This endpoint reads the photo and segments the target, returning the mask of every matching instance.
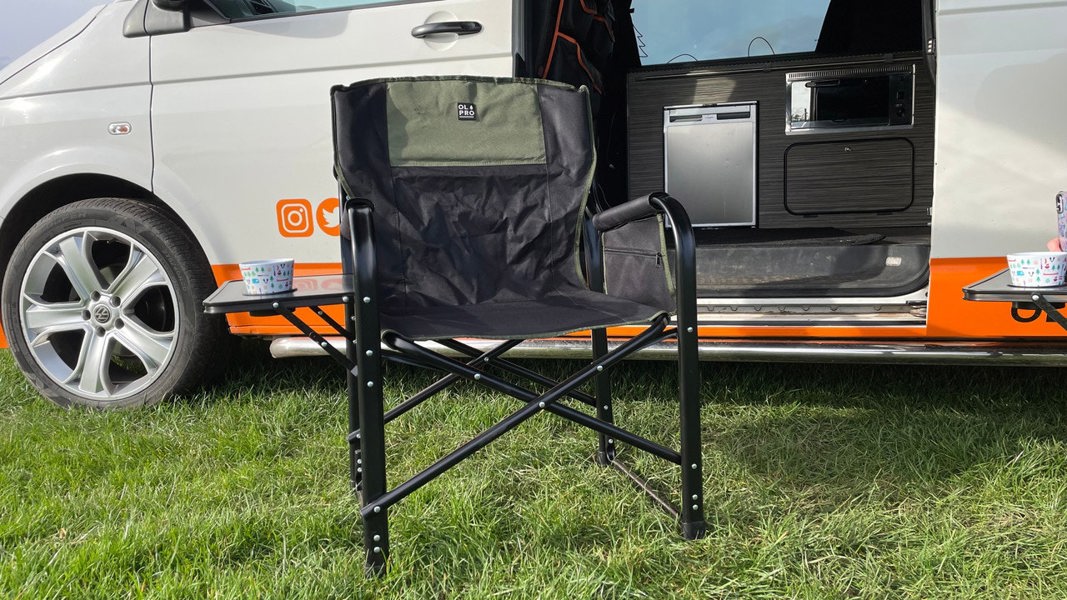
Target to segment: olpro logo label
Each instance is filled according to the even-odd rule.
[[[461,120],[473,121],[477,120],[477,111],[476,106],[472,103],[457,103],[457,109],[458,119]]]

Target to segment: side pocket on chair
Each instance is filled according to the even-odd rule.
[[[657,216],[628,224],[603,234],[605,287],[608,294],[666,310],[673,310],[675,306],[673,280],[661,217]]]

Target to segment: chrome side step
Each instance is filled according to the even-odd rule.
[[[903,341],[881,342],[851,342],[831,341],[785,342],[770,340],[701,340],[699,348],[700,360],[707,361],[750,362],[841,363],[942,365],[1067,366],[1067,344],[1044,342],[1012,342],[995,344],[990,342],[916,342]],[[514,358],[558,358],[579,359],[592,357],[589,341],[580,339],[529,340],[505,355]],[[278,358],[325,356],[325,351],[312,341],[300,336],[273,339],[270,347],[272,356]],[[674,360],[675,346],[669,343],[661,343],[636,354],[633,358],[651,360]],[[497,342],[481,340],[464,341],[468,344],[482,350],[495,346]],[[327,338],[335,348],[344,351],[343,337]],[[455,353],[437,344],[427,341],[428,347],[446,354]],[[608,342],[613,347],[620,342]]]

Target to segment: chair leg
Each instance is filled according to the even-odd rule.
[[[691,540],[703,537],[707,531],[704,516],[704,497],[702,487],[702,460],[700,410],[700,376],[696,333],[695,326],[688,326],[678,322],[680,405],[680,433],[682,465],[681,488],[681,527],[684,538]]]
[[[356,378],[359,430],[357,434],[358,460],[362,461],[356,469],[361,478],[361,493],[362,507],[373,507],[375,503],[387,490],[383,388],[381,364],[381,347],[376,328],[360,330],[357,334],[357,350],[358,374]],[[365,568],[368,574],[379,575],[384,573],[389,546],[387,509],[364,511],[364,546],[366,554]]]
[[[346,388],[348,403],[348,437],[350,460],[350,482],[353,493],[359,493],[362,486],[362,462],[360,448],[360,439],[356,435],[359,430],[359,409],[358,396],[359,382],[357,373],[359,368],[349,370],[346,375]],[[346,338],[346,356],[352,365],[357,363],[357,348],[355,338],[355,328],[353,324],[353,312],[351,303],[346,303],[345,308]]]
[[[596,375],[595,382],[596,414],[598,419],[613,424],[610,374],[605,370]],[[596,457],[597,463],[603,466],[609,466],[615,458],[616,450],[614,440],[601,432],[598,436],[598,449]],[[597,361],[607,355],[607,341],[606,330],[602,328],[592,330],[592,346],[594,357]]]
[[[351,205],[346,196],[346,208],[343,216],[348,222],[351,243],[343,246],[343,261],[346,265],[345,273],[351,273],[358,293],[350,301],[350,308],[355,317],[356,399],[359,430],[349,435],[358,443],[357,474],[362,476],[361,483],[362,509],[364,530],[365,567],[369,575],[384,574],[389,548],[387,508],[375,505],[387,490],[385,443],[385,419],[384,415],[380,325],[376,294],[378,288],[375,276],[377,271],[373,224],[370,205]]]
[[[366,357],[364,349],[359,366],[358,388],[359,419],[361,427],[358,440],[362,472],[362,507],[372,507],[386,491],[386,469],[384,416],[382,386],[379,354],[380,348],[376,343],[373,347],[373,357]],[[376,575],[384,573],[389,546],[387,509],[368,511],[363,519],[367,573]],[[361,345],[361,349],[371,346]]]

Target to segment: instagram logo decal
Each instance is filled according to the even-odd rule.
[[[312,205],[307,199],[284,199],[277,203],[276,208],[279,231],[283,237],[310,237],[314,232],[314,225],[312,219]]]
[[[321,232],[334,237],[339,236],[339,202],[337,198],[328,198],[320,202],[314,210],[311,202],[306,199],[280,199],[276,205],[277,222],[279,233],[284,237],[289,238],[310,237],[315,233],[316,223]]]

